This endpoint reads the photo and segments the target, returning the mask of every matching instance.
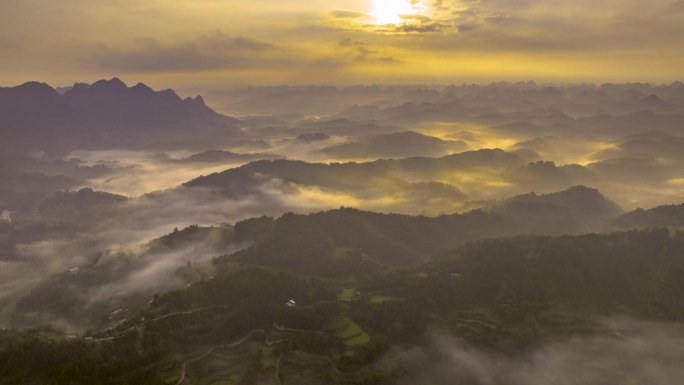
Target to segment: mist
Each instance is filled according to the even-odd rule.
[[[684,88],[681,84],[539,84],[534,82],[446,85],[409,85],[194,88],[208,98],[128,84],[116,78],[55,89],[39,82],[0,90],[0,221],[0,322],[10,343],[28,335],[62,343],[85,343],[85,349],[106,349],[105,340],[136,352],[118,359],[136,368],[135,357],[145,357],[145,367],[99,375],[125,383],[134,372],[207,384],[219,377],[246,382],[277,377],[283,383],[319,383],[341,376],[357,383],[373,380],[411,384],[522,384],[678,383],[683,352],[678,279],[684,172],[683,142]],[[632,309],[634,319],[603,318],[590,333],[562,323],[541,335],[529,334],[524,348],[486,345],[493,322],[517,322],[535,328],[538,308],[562,299],[553,283],[534,277],[541,254],[530,246],[529,239],[558,245],[549,255],[569,259],[559,279],[584,288],[596,272],[579,270],[578,249],[625,256],[600,293],[638,287],[648,305]],[[484,289],[468,294],[462,286],[469,278],[446,263],[451,255],[500,242],[506,251],[478,281]],[[258,356],[239,349],[227,369],[214,358],[213,351],[267,331],[283,340],[267,339]],[[605,313],[579,307],[561,314],[581,326]],[[657,255],[664,265],[648,273],[642,264],[638,280],[632,274],[634,261],[654,260]],[[463,311],[472,315],[477,339],[461,333]],[[513,271],[525,271],[530,281],[511,278],[501,285],[496,280]],[[620,314],[636,300],[618,306],[607,302],[605,314]],[[229,40],[264,52],[275,48],[249,41]],[[481,293],[504,303],[470,303]],[[42,368],[34,372],[48,381],[59,375]],[[348,42],[368,55],[379,55],[363,44]],[[15,345],[0,343],[13,358]],[[663,323],[643,321],[657,316]],[[514,256],[528,256],[511,265]]]
[[[493,384],[531,385],[555,383],[563,385],[621,383],[674,385],[679,383],[684,373],[682,362],[684,355],[682,344],[684,337],[684,330],[680,324],[650,322],[626,318],[601,319],[602,331],[596,335],[575,337],[568,340],[546,343],[528,352],[507,356],[483,352],[447,336],[435,337],[434,346],[427,350],[415,350],[406,354],[412,358],[406,363],[409,378],[396,382],[400,384],[451,384],[458,383],[478,385]]]
[[[684,50],[684,0],[532,1],[477,0],[161,1],[0,0],[0,384],[127,385],[426,385],[437,384],[508,385],[675,385],[684,379]]]

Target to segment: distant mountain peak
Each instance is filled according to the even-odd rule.
[[[549,228],[565,229],[559,233],[566,233],[573,229],[591,232],[601,229],[605,224],[623,213],[622,209],[615,203],[607,198],[594,188],[579,185],[559,192],[544,194],[529,193],[506,199],[499,205],[494,207],[494,211],[521,218],[527,217],[526,223],[531,223],[542,219]]]
[[[131,88],[131,89],[136,91],[140,93],[150,94],[154,93],[154,90],[145,84],[143,83],[138,83],[138,84]]]
[[[39,128],[49,130],[55,127],[90,127],[94,132],[96,129],[119,130],[127,135],[134,135],[132,132],[141,128],[152,129],[186,129],[190,127],[225,127],[238,133],[236,120],[216,113],[206,105],[201,97],[182,99],[172,90],[156,91],[143,83],[139,83],[129,88],[123,81],[116,77],[108,80],[99,80],[91,85],[76,82],[73,86],[56,90],[44,83],[32,82],[13,88],[0,89],[2,98],[0,105],[0,126],[6,126],[12,129]]]
[[[48,84],[39,82],[31,81],[32,82],[27,82],[15,88],[17,90],[25,92],[45,92],[52,93],[56,94],[56,91],[51,87]]]
[[[661,99],[661,98],[656,95],[652,94],[651,94],[646,97],[642,100],[648,104],[653,105],[661,105],[666,103]]]
[[[6,96],[13,95],[15,99],[15,102],[19,100],[30,101],[36,101],[40,100],[45,101],[54,101],[59,100],[59,95],[55,89],[45,83],[35,82],[28,82],[18,86],[9,88],[0,88]],[[11,98],[3,101],[7,105],[13,104]]]
[[[181,98],[177,95],[175,91],[171,89],[166,89],[164,90],[156,92],[160,95],[171,98],[179,100],[181,100]]]
[[[609,202],[609,201],[598,189],[589,187],[582,185],[577,185],[570,188],[560,192],[556,193],[557,196],[561,196],[579,198],[583,198],[589,200]]]
[[[90,84],[86,83],[82,83],[76,82],[71,88],[72,90],[85,89],[89,88],[90,86]]]
[[[582,185],[578,185],[562,191],[540,195],[533,193],[518,196],[508,199],[508,203],[513,202],[534,201],[538,202],[551,203],[571,208],[575,211],[582,212],[593,215],[603,215],[606,217],[614,217],[622,213],[622,209],[612,201],[607,198],[597,189]]]
[[[124,91],[129,89],[125,83],[118,78],[115,77],[110,80],[100,80],[96,82],[89,88],[94,91]]]
[[[51,87],[45,83],[33,81],[29,81],[17,87],[18,88],[51,88],[49,89],[53,88]]]
[[[602,195],[598,189],[593,188],[582,185],[576,185],[566,190],[561,192],[562,193],[580,193],[585,194],[583,193],[591,194]]]
[[[203,97],[198,95],[199,96],[193,97],[188,97],[183,100],[186,102],[192,104],[201,105],[205,105],[205,101],[204,101]]]

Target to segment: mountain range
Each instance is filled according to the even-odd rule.
[[[349,142],[328,147],[320,150],[323,154],[336,159],[363,158],[384,158],[401,158],[421,156],[437,156],[463,152],[469,148],[464,141],[444,140],[411,131],[394,133],[363,136]]]
[[[9,88],[0,88],[0,135],[10,141],[23,143],[36,142],[43,144],[47,142],[46,137],[72,143],[72,147],[85,141],[98,146],[112,146],[111,142],[126,141],[142,138],[177,139],[171,134],[204,132],[208,129],[221,131],[228,136],[240,135],[240,121],[217,113],[207,106],[201,96],[182,99],[172,90],[155,91],[143,83],[130,87],[117,78],[101,80],[91,84],[78,83],[60,92],[44,83],[32,82]],[[164,138],[159,135],[169,135]]]

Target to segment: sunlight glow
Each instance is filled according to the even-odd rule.
[[[374,18],[376,23],[381,25],[390,24],[400,24],[402,21],[402,16],[417,15],[423,7],[419,2],[408,0],[373,0],[373,11],[371,14]]]

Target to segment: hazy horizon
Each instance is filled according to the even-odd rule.
[[[0,385],[532,385],[681,384],[684,373],[684,56],[684,0],[319,0],[194,0],[0,0]]]
[[[72,0],[50,3],[31,1],[5,1],[0,7],[0,53],[3,57],[0,83],[12,84],[28,78],[63,84],[85,77],[102,78],[115,73],[136,82],[143,79],[156,86],[171,87],[218,84],[295,84],[332,82],[341,84],[364,83],[435,83],[535,79],[546,81],[669,81],[680,78],[680,68],[684,66],[682,18],[684,7],[679,0],[589,2],[556,0],[545,2],[525,1],[417,0],[328,0],[315,3],[299,0],[286,3],[264,0],[250,5],[234,1],[203,0],[190,3],[182,0],[107,1],[81,2]]]

